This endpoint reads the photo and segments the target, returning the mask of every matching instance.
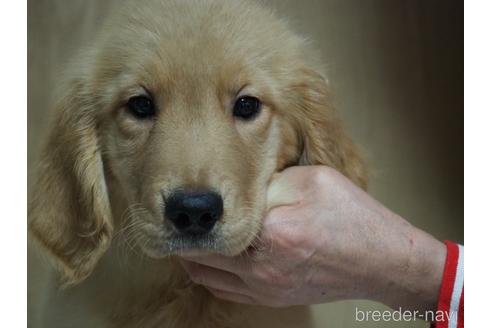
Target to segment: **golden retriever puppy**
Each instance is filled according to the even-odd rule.
[[[309,320],[303,308],[283,310],[237,305],[217,300],[203,288],[191,283],[175,259],[175,255],[217,253],[232,256],[240,254],[253,244],[267,208],[266,191],[273,174],[289,166],[321,164],[336,168],[359,185],[366,186],[365,166],[351,140],[344,132],[330,101],[327,82],[306,43],[268,10],[254,2],[239,0],[134,0],[108,21],[96,41],[75,61],[64,85],[64,93],[56,106],[55,116],[34,183],[30,188],[29,211],[29,231],[34,243],[46,253],[56,269],[52,274],[61,278],[44,289],[45,301],[29,305],[38,314],[29,320],[32,327],[273,327],[272,316],[281,327],[309,327]],[[283,323],[277,313],[288,316]]]

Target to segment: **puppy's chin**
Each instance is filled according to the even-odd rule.
[[[143,253],[152,258],[158,259],[168,257],[172,255],[185,256],[202,256],[214,254],[218,254],[228,256],[235,256],[247,249],[250,244],[249,240],[242,243],[238,243],[237,238],[234,243],[234,247],[225,241],[223,237],[215,234],[207,234],[202,236],[194,236],[174,235],[170,236],[164,240],[148,241],[141,246]]]
[[[200,256],[212,254],[219,254],[228,255],[222,238],[214,234],[208,234],[197,236],[188,236],[176,234],[161,240],[149,241],[142,246],[142,251],[148,256],[154,258],[160,258],[167,257],[171,255],[196,256]]]

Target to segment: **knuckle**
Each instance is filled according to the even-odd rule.
[[[263,267],[255,273],[259,280],[266,284],[273,287],[282,286],[286,285],[288,282],[286,281],[289,279],[285,277],[280,271],[275,268],[271,267]]]
[[[310,182],[316,186],[325,186],[331,182],[332,178],[336,171],[332,168],[325,166],[316,166],[312,168],[312,173],[310,177],[311,181]]]
[[[201,271],[198,265],[190,265],[187,270],[190,280],[197,284],[201,283],[202,279]]]
[[[305,239],[306,237],[296,229],[292,229],[287,233],[283,234],[281,242],[283,245],[281,246],[290,251],[294,254],[300,249],[304,249],[303,248],[305,244]]]
[[[299,221],[294,223],[280,226],[276,229],[273,242],[273,247],[279,252],[289,254],[296,254],[298,250],[303,249],[307,243],[305,231],[300,225],[303,222]]]

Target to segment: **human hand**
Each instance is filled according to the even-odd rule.
[[[216,297],[236,302],[274,306],[283,306],[320,303],[338,300],[359,298],[375,300],[397,308],[431,310],[436,306],[446,251],[445,245],[418,229],[387,209],[335,170],[320,166],[291,167],[278,175],[270,187],[268,201],[270,208],[264,220],[263,227],[255,247],[236,257],[228,257],[217,255],[185,258],[182,262],[192,281],[207,287]]]

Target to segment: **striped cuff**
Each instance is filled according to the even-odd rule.
[[[436,328],[457,328],[464,327],[464,247],[449,241],[445,241],[447,248],[447,255],[440,292],[435,325]]]

